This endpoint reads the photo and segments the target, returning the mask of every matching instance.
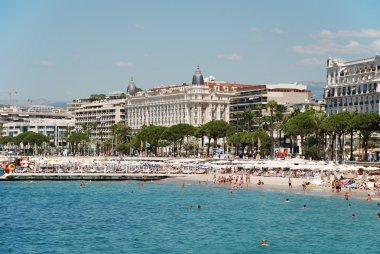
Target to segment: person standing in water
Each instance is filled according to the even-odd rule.
[[[292,184],[291,177],[289,177],[288,184],[289,184],[289,188],[292,188]]]

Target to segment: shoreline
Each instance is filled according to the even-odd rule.
[[[310,180],[306,178],[291,178],[292,184],[292,188],[289,188],[288,183],[288,178],[278,177],[273,177],[251,176],[250,183],[249,185],[243,184],[242,189],[251,189],[265,191],[270,191],[291,193],[295,194],[324,196],[335,197],[339,197],[343,199],[346,192],[349,192],[349,198],[360,199],[367,199],[369,193],[371,195],[372,201],[380,202],[380,193],[375,190],[352,189],[350,193],[347,188],[343,188],[340,192],[332,192],[332,188],[327,186],[319,186],[313,185],[308,187],[303,192],[302,183]],[[207,184],[215,187],[230,188],[231,184],[229,183],[213,183],[213,174],[189,174],[183,175],[184,174],[160,180],[162,182],[193,183]],[[259,180],[263,181],[265,185],[256,185]],[[220,173],[217,177],[223,175]],[[224,174],[225,177],[229,174]]]
[[[251,189],[263,191],[271,191],[283,193],[306,195],[313,195],[335,197],[339,197],[343,199],[346,192],[349,193],[349,198],[365,200],[369,193],[373,202],[380,202],[380,191],[374,190],[353,189],[343,188],[340,192],[332,191],[331,186],[313,185],[309,185],[303,190],[302,184],[311,180],[306,178],[291,178],[292,188],[288,185],[289,178],[285,177],[263,176],[254,176],[250,175],[250,182],[247,186],[245,175],[239,174],[215,174],[216,179],[214,184],[214,174],[145,174],[141,173],[131,174],[98,174],[94,173],[88,174],[62,173],[58,174],[50,173],[39,173],[35,174],[25,173],[14,173],[7,176],[17,176],[22,177],[19,179],[15,178],[6,179],[2,177],[1,181],[77,181],[81,180],[94,181],[131,181],[129,180],[146,181],[175,182],[176,183],[186,185],[186,183],[192,183],[205,184],[216,187],[225,188],[233,191],[241,189]],[[238,177],[243,176],[243,182],[240,189],[237,183],[233,184],[229,182],[221,183],[218,182],[218,177],[230,177],[228,176]],[[265,183],[262,185],[258,185],[259,180]]]

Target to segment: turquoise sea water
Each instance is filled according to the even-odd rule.
[[[141,182],[92,182],[85,188],[79,189],[80,182],[0,182],[0,253],[380,253],[380,222],[377,218],[377,202],[368,203],[364,200],[354,200],[346,201],[339,197],[330,197],[250,189],[239,190],[230,195],[229,188],[210,185],[188,184],[183,189],[179,183],[158,182],[146,183],[141,187]],[[260,245],[261,239],[267,239],[270,246],[264,247]],[[353,212],[357,215],[356,219],[350,218]],[[287,204],[283,202],[288,197],[291,202]],[[189,210],[189,204],[193,204],[193,208]],[[307,204],[307,208],[303,209],[303,204]],[[196,208],[201,204],[201,210]]]

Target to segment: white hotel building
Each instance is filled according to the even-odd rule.
[[[138,130],[145,125],[151,125],[170,126],[182,123],[190,124],[194,126],[198,126],[206,123],[212,120],[223,120],[229,123],[229,101],[239,86],[232,84],[213,82],[205,82],[198,66],[192,80],[192,84],[188,84],[169,86],[164,86],[150,89],[145,92],[136,92],[133,80],[129,86],[125,109],[125,114],[126,124],[134,130]]]
[[[380,96],[380,91],[379,87],[380,79],[380,57],[377,53],[374,57],[345,62],[337,59],[333,59],[329,58],[327,62],[327,84],[325,88],[324,95],[326,102],[326,110],[328,115],[344,111],[361,113],[372,112],[380,112],[379,102]]]
[[[55,144],[55,146],[63,146],[66,144],[65,135],[70,128],[74,126],[74,120],[68,112],[62,109],[48,106],[33,106],[27,109],[22,109],[15,106],[9,106],[7,107],[0,108],[0,124],[2,124],[2,130],[0,130],[0,136],[16,136],[22,133],[30,131],[48,136],[51,142]]]
[[[107,99],[93,102],[81,105],[80,108],[75,110],[75,129],[78,131],[86,131],[85,128],[90,128],[90,140],[104,140],[112,138],[111,131],[111,126],[121,121],[124,121],[124,105],[125,99],[120,98],[118,99]]]

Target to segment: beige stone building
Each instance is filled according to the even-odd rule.
[[[146,125],[151,125],[170,126],[183,123],[199,126],[213,120],[223,120],[229,123],[229,104],[230,98],[234,95],[238,85],[235,86],[221,82],[205,82],[201,71],[198,67],[193,77],[191,84],[155,87],[144,92],[136,92],[134,82],[130,84],[125,106],[126,122],[133,130],[137,130]]]

